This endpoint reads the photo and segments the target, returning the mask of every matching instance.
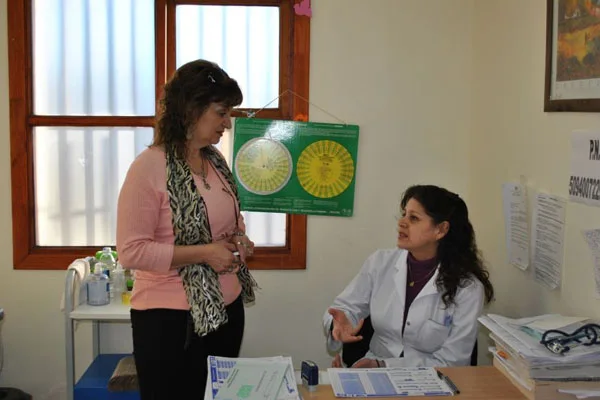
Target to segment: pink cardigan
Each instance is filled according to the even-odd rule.
[[[173,256],[175,238],[172,223],[172,214],[166,188],[166,160],[164,150],[153,147],[142,152],[131,165],[119,195],[117,223],[117,248],[120,261],[124,267],[135,270],[135,282],[131,302],[132,308],[138,310],[161,308],[186,310],[190,308],[177,270],[169,270]],[[239,207],[231,196],[223,190],[225,179],[213,168],[208,168],[207,180],[212,189],[206,190],[200,177],[194,174],[194,181],[205,202],[209,215],[209,222],[214,241],[233,232],[235,228],[235,214]],[[227,274],[218,276],[226,305],[231,303],[241,294],[241,286],[236,274]],[[238,210],[239,229],[245,230],[243,219]]]

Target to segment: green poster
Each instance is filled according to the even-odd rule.
[[[242,211],[250,211],[339,216],[352,216],[353,212],[355,178],[359,130],[358,125],[351,125],[273,120],[238,118],[235,124],[233,171],[238,184]]]

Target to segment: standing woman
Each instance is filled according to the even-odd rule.
[[[366,317],[370,315],[374,333],[370,341],[365,345],[366,355],[348,367],[369,368],[379,367],[454,366],[469,365],[478,330],[477,319],[485,303],[493,299],[493,288],[476,245],[474,230],[469,220],[467,205],[457,194],[433,185],[417,185],[407,189],[401,201],[402,215],[398,222],[397,249],[377,250],[367,259],[359,273],[334,302],[323,318],[330,351],[339,351],[343,343],[356,343],[364,339],[358,333]],[[342,367],[338,353],[332,365]]]
[[[121,263],[127,268],[135,270],[135,282],[131,303],[134,356],[142,400],[155,399],[203,399],[206,384],[208,355],[238,357],[244,330],[244,303],[253,302],[256,284],[245,263],[246,256],[251,256],[255,245],[245,235],[245,227],[240,211],[237,191],[231,171],[222,155],[214,146],[218,144],[225,130],[231,128],[231,110],[242,102],[242,93],[236,81],[231,78],[216,64],[201,59],[181,66],[165,86],[153,142],[131,165],[119,195],[117,225],[117,244]]]

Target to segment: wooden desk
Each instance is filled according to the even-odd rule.
[[[486,400],[528,400],[502,373],[492,366],[480,366],[478,367],[458,367],[440,368],[440,370],[452,380],[460,390],[460,394],[456,396],[411,397],[415,399],[432,400],[452,399],[473,400],[485,399]],[[319,385],[318,389],[313,392],[308,392],[305,388],[301,387],[301,394],[303,399],[318,400],[337,400],[333,393],[330,385]]]

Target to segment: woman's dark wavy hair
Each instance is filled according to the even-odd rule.
[[[436,284],[439,290],[443,293],[442,298],[446,306],[453,304],[458,288],[466,286],[475,277],[483,284],[486,303],[492,301],[494,297],[494,290],[489,278],[489,273],[486,269],[482,258],[476,244],[474,229],[469,220],[467,205],[458,195],[447,190],[433,185],[415,185],[406,190],[401,201],[401,206],[403,210],[410,199],[414,199],[422,205],[426,212],[433,220],[436,225],[445,221],[449,222],[449,229],[446,235],[439,240],[437,254],[440,264],[439,272]]]
[[[173,75],[165,85],[159,105],[159,111],[152,146],[164,146],[166,151],[174,151],[178,157],[185,158],[186,144],[187,140],[186,135],[189,130],[212,103],[219,103],[229,107],[234,107],[242,104],[243,96],[237,82],[215,63],[204,60],[195,60],[180,67]]]

